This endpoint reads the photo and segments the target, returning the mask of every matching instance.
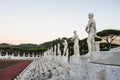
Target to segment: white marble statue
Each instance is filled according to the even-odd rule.
[[[79,49],[79,39],[77,33],[77,31],[72,32],[74,33],[74,35],[72,39],[70,39],[74,41],[74,55],[80,55],[79,52],[80,54]]]
[[[60,44],[58,42],[58,47],[57,51],[58,55],[62,56],[61,55]]]
[[[49,48],[47,52],[48,54],[47,58],[50,59],[52,58],[53,54],[53,47],[52,47],[50,48]]]
[[[66,56],[64,55],[68,55],[68,44],[66,40],[64,40],[64,44],[63,42],[64,48],[63,55]]]
[[[51,54],[54,55],[53,48],[52,46],[51,49]]]
[[[2,59],[1,52],[0,53],[0,59]]]
[[[54,54],[56,57],[56,45],[54,45]]]
[[[88,34],[87,45],[88,43],[88,49],[89,51],[87,55],[90,55],[91,52],[95,51],[95,39],[94,39],[96,35],[96,24],[94,18],[93,19],[94,15],[91,13],[89,13],[88,18],[89,16],[89,20],[85,30],[86,30],[86,31]]]
[[[49,50],[49,55],[51,55],[52,57],[53,53],[53,48],[52,46]]]

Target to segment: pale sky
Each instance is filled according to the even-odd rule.
[[[96,22],[97,26],[97,31],[100,31],[106,29],[119,29],[120,31],[120,0],[0,0],[0,43],[9,43],[13,44],[28,43],[40,44],[44,42],[53,40],[58,38],[67,37],[72,37],[73,35],[73,31],[76,29],[80,39],[87,37],[87,33],[85,32],[85,28],[88,22],[88,13],[94,13],[94,18]]]

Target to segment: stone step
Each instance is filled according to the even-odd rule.
[[[34,60],[28,67],[21,72],[21,75],[20,73],[17,79],[18,80],[32,80],[30,79],[37,80],[43,80],[41,79],[48,80],[69,80],[69,72],[65,66],[64,66],[60,63],[58,63],[54,61],[51,60],[51,61],[43,59],[37,59],[39,60]]]

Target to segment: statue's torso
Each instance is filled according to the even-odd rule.
[[[96,24],[94,20],[92,18],[91,23],[89,27],[89,34],[91,35],[95,35],[96,33],[95,29],[94,29],[96,26]]]
[[[79,40],[78,35],[76,33],[74,36],[74,42],[78,42]]]

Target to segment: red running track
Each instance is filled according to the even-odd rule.
[[[20,62],[16,64],[8,67],[1,70],[0,71],[0,80],[11,80],[15,77],[24,69],[33,61],[23,60],[10,60],[11,63],[12,61],[15,62],[15,61],[18,62]],[[5,62],[7,62],[6,60]],[[8,59],[8,61],[9,61],[9,60]],[[0,62],[1,62],[1,61],[0,60]]]

